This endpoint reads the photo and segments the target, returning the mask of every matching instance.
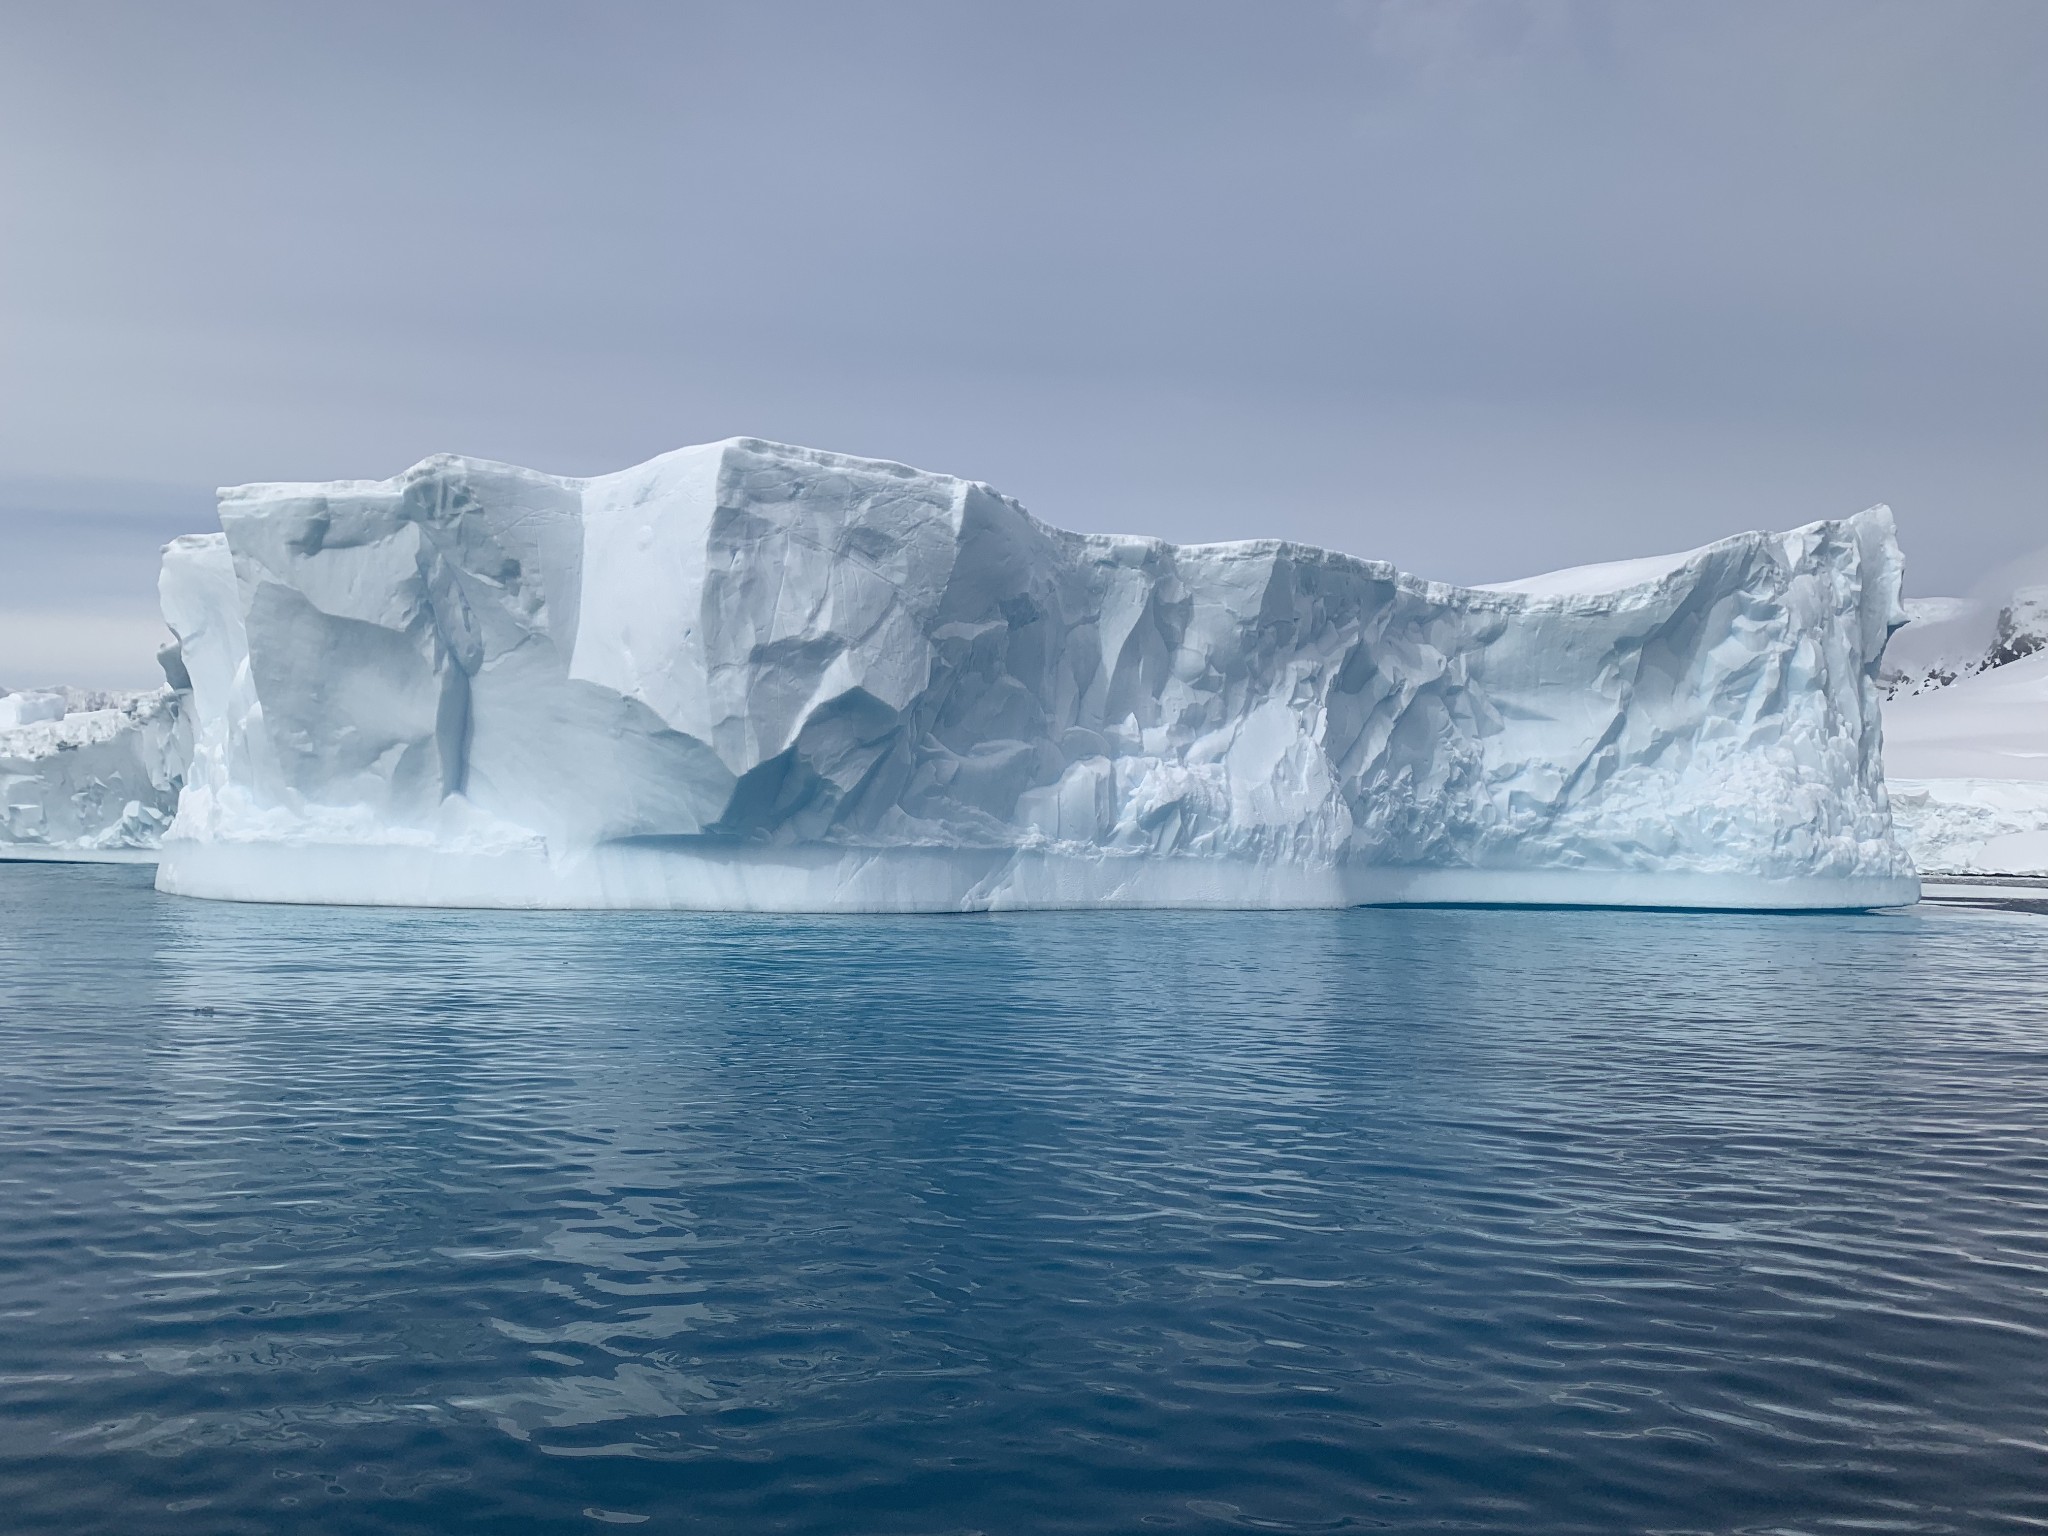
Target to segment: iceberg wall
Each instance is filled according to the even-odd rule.
[[[0,693],[0,859],[36,859],[78,862],[155,860],[157,841],[174,816],[188,748],[177,699],[172,690],[105,692],[66,688]]]
[[[158,872],[162,890],[214,897],[341,902],[902,911],[1105,905],[1318,906],[1399,900],[1832,908],[1912,901],[1918,885],[1892,833],[1881,770],[1877,665],[1899,610],[1900,559],[1888,511],[1723,541],[1688,555],[1484,590],[1453,587],[1324,550],[1272,540],[1190,546],[1053,529],[983,484],[873,461],[737,438],[586,480],[439,456],[390,481],[246,486],[221,492],[222,534],[179,540],[165,552],[162,599],[191,683],[194,760]]]

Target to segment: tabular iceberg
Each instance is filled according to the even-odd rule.
[[[188,745],[175,693],[165,690],[110,692],[64,689],[0,692],[0,859],[37,859],[86,862],[154,860],[157,841],[175,813]]]
[[[160,889],[203,896],[336,902],[897,911],[1122,905],[1272,907],[1420,901],[1850,908],[1915,900],[1918,883],[1893,835],[1881,771],[1877,665],[1899,610],[1900,557],[1886,509],[1781,535],[1745,534],[1680,557],[1481,591],[1420,580],[1379,563],[1273,540],[1195,546],[1062,532],[980,483],[747,438],[678,450],[620,473],[578,480],[440,456],[391,481],[247,486],[221,492],[222,534],[181,539],[165,552],[162,601],[190,677],[195,756],[159,868]]]

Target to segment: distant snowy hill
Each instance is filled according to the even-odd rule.
[[[1904,605],[1911,622],[1894,636],[1886,652],[1881,677],[1888,697],[1900,698],[1943,688],[1957,681],[2010,663],[2048,647],[2048,547],[1995,568],[1967,596],[1907,599]]]
[[[1891,639],[1882,674],[1888,693],[1884,719],[1886,773],[1899,833],[1924,873],[2048,875],[2048,547],[1993,570],[1969,597],[1908,600],[1911,622]]]

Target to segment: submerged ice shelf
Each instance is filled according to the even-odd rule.
[[[189,679],[194,758],[158,872],[165,891],[269,900],[821,910],[933,910],[1102,905],[1304,906],[1429,901],[1816,907],[1910,902],[1917,883],[1893,836],[1880,765],[1877,665],[1899,611],[1900,560],[1888,511],[1726,540],[1687,555],[1478,590],[1419,580],[1387,565],[1275,540],[1187,546],[1053,529],[985,485],[873,461],[737,438],[586,480],[440,456],[391,481],[246,486],[221,493],[222,533],[179,540],[166,553],[161,594]]]

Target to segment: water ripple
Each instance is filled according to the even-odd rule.
[[[864,920],[330,911],[160,900],[137,870],[0,866],[0,1486],[16,1529],[179,1533],[589,1530],[595,1524],[739,1531],[1978,1531],[2048,1524],[2048,923],[1996,912],[1817,918],[1439,910]]]

